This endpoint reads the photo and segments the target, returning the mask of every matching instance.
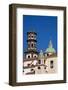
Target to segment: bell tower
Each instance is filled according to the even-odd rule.
[[[26,60],[27,59],[31,58],[29,59],[37,58],[38,57],[37,46],[36,48],[37,39],[36,41],[37,33],[35,32],[27,32],[27,51],[25,52],[26,56]]]
[[[27,41],[28,47],[28,51],[32,50],[36,51],[36,41],[37,43],[36,36],[37,34],[34,32],[27,32],[27,37],[28,37]]]

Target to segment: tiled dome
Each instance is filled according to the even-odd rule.
[[[48,53],[56,53],[55,49],[53,48],[52,41],[50,39],[49,46],[46,50],[45,52]]]

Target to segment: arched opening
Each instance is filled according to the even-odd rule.
[[[38,69],[41,69],[41,67],[38,67]]]
[[[38,63],[41,64],[41,60],[38,60]]]
[[[33,48],[33,43],[31,45]]]
[[[28,57],[29,58],[30,58],[29,54]]]

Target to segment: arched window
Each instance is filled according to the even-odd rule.
[[[31,69],[31,71],[34,71],[34,69]]]
[[[28,57],[29,58],[30,58],[29,54]]]
[[[35,56],[34,56],[35,58],[37,57]]]
[[[48,56],[49,56],[48,52],[47,55]]]
[[[38,69],[41,69],[41,67],[38,67]]]
[[[39,60],[38,63],[41,64],[41,60]]]
[[[38,56],[33,56],[36,58]]]
[[[31,45],[33,48],[33,43]]]
[[[33,36],[32,37],[33,39]]]

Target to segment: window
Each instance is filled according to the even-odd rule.
[[[32,37],[33,39],[33,36]]]
[[[53,64],[53,61],[51,61],[51,64]]]
[[[34,71],[34,69],[31,69],[31,71]]]
[[[26,64],[29,66],[30,66],[30,64]]]
[[[38,67],[38,69],[41,69],[41,67]]]
[[[53,66],[50,67],[53,68]]]
[[[47,55],[48,56],[49,56],[48,52]]]
[[[54,64],[53,60],[51,61],[50,62],[50,68],[53,68],[53,64]]]
[[[36,58],[38,56],[33,56]]]
[[[30,58],[30,56],[27,57]]]
[[[41,64],[41,60],[39,60],[38,63]]]
[[[46,66],[43,68],[46,69]]]
[[[33,43],[31,45],[33,48]]]

